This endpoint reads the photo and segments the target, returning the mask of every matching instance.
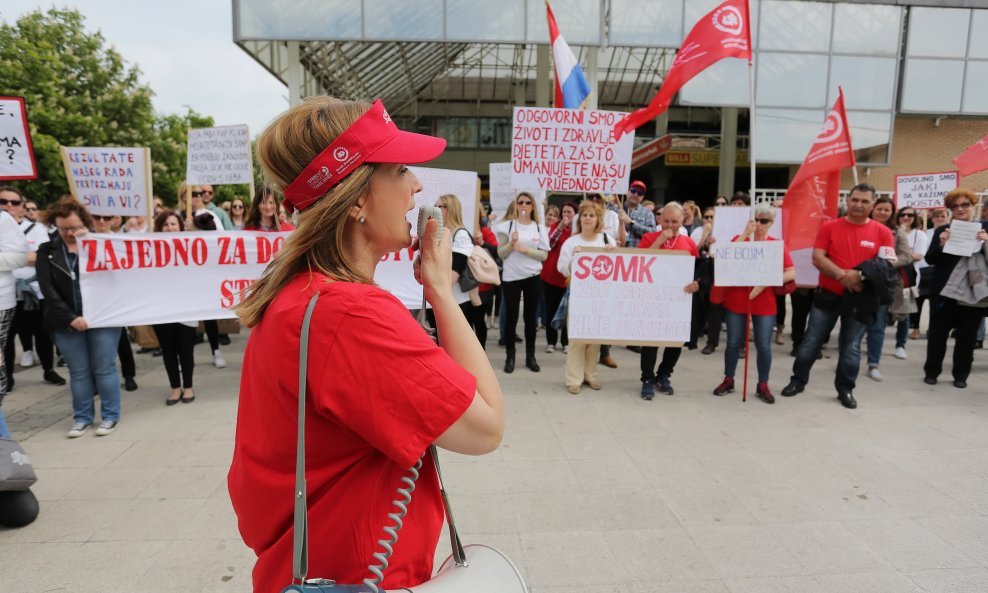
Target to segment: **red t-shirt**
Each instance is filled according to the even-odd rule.
[[[572,230],[567,226],[562,229],[555,245],[549,252],[547,257],[543,265],[541,275],[542,280],[548,284],[561,288],[567,287],[566,277],[561,274],[557,268],[558,260],[561,252],[562,246],[571,235]],[[550,238],[557,229],[559,221],[550,228],[549,233]]]
[[[850,269],[881,254],[888,259],[894,258],[894,238],[890,230],[884,225],[870,219],[865,224],[854,224],[842,218],[825,222],[820,228],[813,249],[823,249],[830,260],[842,269]],[[845,288],[836,280],[821,274],[819,281],[819,287],[842,296]]]
[[[750,311],[751,315],[775,316],[777,312],[775,291],[770,287],[766,288],[753,299],[748,299],[752,287],[725,287],[723,306],[729,311],[740,314],[747,314],[750,302]],[[783,246],[783,269],[793,268],[794,264],[787,247]],[[768,236],[765,240],[772,241],[777,239]]]
[[[667,241],[661,246],[656,247],[656,249],[669,250],[682,250],[687,251],[694,257],[698,257],[699,253],[698,249],[694,241],[689,237],[685,235],[677,234],[675,238]],[[637,247],[643,249],[651,249],[653,244],[661,236],[661,231],[657,231],[644,234]]]
[[[341,583],[362,583],[384,533],[400,481],[431,444],[465,412],[476,394],[476,380],[429,339],[397,298],[376,286],[328,281],[322,275],[303,273],[288,284],[268,307],[263,319],[251,332],[244,355],[234,455],[227,483],[243,540],[259,556],[253,571],[254,593],[276,593],[292,581],[293,497],[296,460],[298,361],[301,326],[305,308],[316,289],[322,293],[312,317],[309,349],[306,442],[308,492],[309,576],[335,579]],[[434,555],[444,517],[436,474],[427,455],[381,588],[412,587],[431,578]]]

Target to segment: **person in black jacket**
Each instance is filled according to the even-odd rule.
[[[953,383],[956,388],[965,388],[973,363],[973,354],[978,328],[985,313],[984,309],[966,306],[951,298],[940,296],[960,258],[956,255],[944,253],[943,249],[951,234],[949,224],[936,228],[925,256],[926,262],[935,267],[931,291],[930,325],[928,335],[926,360],[924,366],[924,383],[935,385],[942,370],[949,335],[952,328],[956,331],[952,366]],[[945,195],[945,203],[957,221],[973,221],[975,208],[978,203],[977,196],[968,189],[958,188]],[[981,221],[982,228],[977,235],[980,241],[988,240],[988,221]]]
[[[115,364],[121,328],[90,328],[86,319],[82,315],[82,300],[79,279],[80,256],[77,238],[85,234],[93,224],[92,218],[84,206],[72,198],[64,198],[50,207],[46,213],[46,220],[57,230],[51,241],[39,247],[36,263],[38,280],[47,304],[44,316],[45,327],[53,333],[55,341],[69,368],[74,422],[67,435],[70,439],[82,436],[94,422],[94,386],[99,390],[101,407],[101,423],[96,430],[97,436],[106,436],[114,431],[120,419],[120,380]]]

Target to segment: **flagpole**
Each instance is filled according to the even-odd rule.
[[[756,117],[755,94],[755,86],[753,62],[754,52],[752,49],[752,59],[749,60],[749,98],[750,102],[749,127],[749,137],[748,146],[750,169],[750,197],[752,208],[755,206],[756,194],[756,173],[755,140]]]
[[[852,167],[852,174],[854,186],[856,186],[859,184],[859,180],[858,173],[856,165],[855,165],[853,166]]]

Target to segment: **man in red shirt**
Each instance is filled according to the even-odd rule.
[[[875,199],[875,188],[868,184],[859,184],[852,189],[847,199],[847,213],[845,217],[826,222],[820,228],[813,248],[813,264],[821,273],[805,336],[797,351],[790,383],[782,390],[781,395],[791,397],[803,391],[809,380],[809,374],[824,340],[840,318],[841,324],[839,336],[839,359],[835,382],[839,400],[844,407],[852,409],[858,407],[853,393],[860,365],[860,345],[867,328],[853,313],[846,294],[878,289],[856,267],[873,258],[878,257],[895,261],[894,237],[887,227],[869,218]]]
[[[641,249],[654,249],[687,251],[696,259],[699,255],[696,245],[688,236],[680,234],[684,216],[682,206],[676,202],[670,202],[663,207],[659,222],[662,230],[645,234],[637,246]],[[658,352],[658,347],[643,346],[641,350],[641,376],[642,386],[640,395],[645,401],[653,400],[656,384],[661,393],[673,396],[674,390],[671,384],[670,377],[681,354],[682,347],[666,347],[659,368],[655,368]],[[684,287],[684,291],[694,295],[694,308],[696,304],[695,294],[699,289],[699,283],[695,280]]]

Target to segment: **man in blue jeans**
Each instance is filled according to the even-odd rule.
[[[797,350],[790,383],[781,391],[781,395],[790,397],[802,392],[809,381],[809,374],[824,341],[839,319],[841,323],[838,343],[839,359],[835,382],[838,399],[844,407],[852,409],[858,407],[853,392],[860,366],[860,344],[868,326],[856,318],[845,292],[858,293],[865,289],[867,280],[855,267],[876,256],[895,261],[894,240],[890,230],[884,225],[869,218],[875,199],[875,188],[868,184],[859,184],[852,189],[847,199],[847,213],[845,217],[826,222],[820,227],[813,249],[813,263],[821,275],[805,335]]]

